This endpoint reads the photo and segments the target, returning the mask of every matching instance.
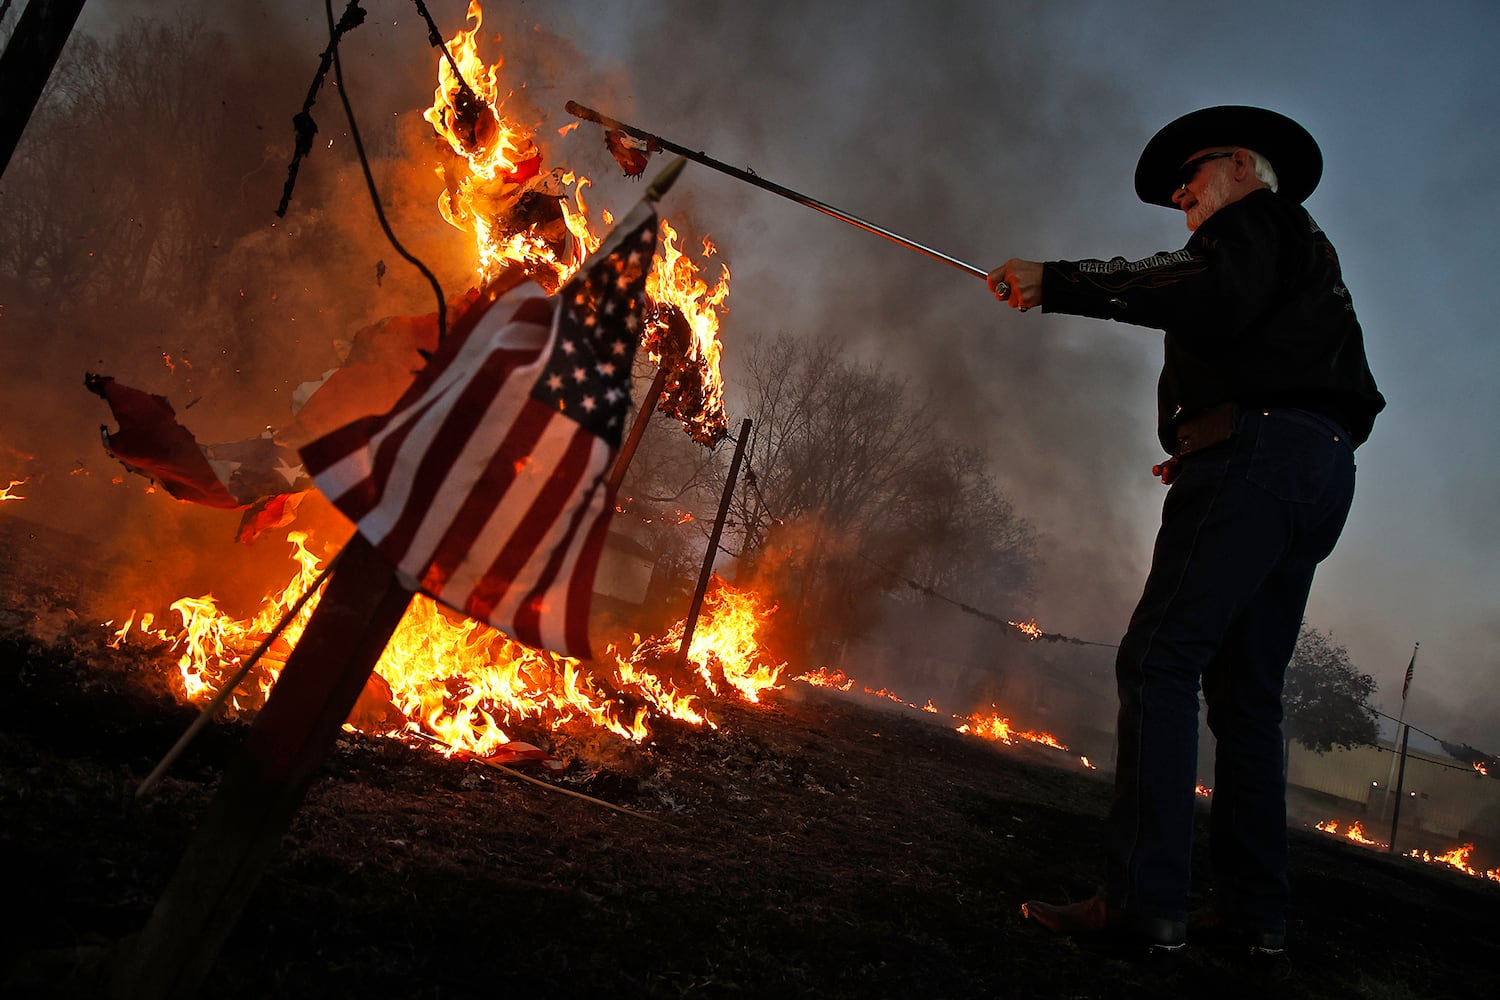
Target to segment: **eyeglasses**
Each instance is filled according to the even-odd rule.
[[[1212,160],[1231,157],[1235,155],[1235,151],[1220,151],[1205,154],[1187,161],[1179,168],[1177,178],[1177,190],[1184,188],[1193,181],[1202,166]]]

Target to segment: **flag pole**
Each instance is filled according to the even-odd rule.
[[[766,179],[754,173],[728,164],[654,134],[622,122],[571,100],[565,106],[568,113],[618,131],[647,143],[649,148],[663,149],[778,195],[901,245],[977,277],[987,278],[987,271],[840,210],[823,202]]]
[[[1417,642],[1414,647],[1405,676],[1403,685],[1401,706],[1398,713],[1397,728],[1394,739],[1401,737],[1408,692],[1413,675],[1416,656],[1421,643]],[[1391,767],[1385,789],[1385,795],[1382,811],[1382,817],[1390,808],[1392,782],[1396,780],[1397,756],[1393,754]],[[1404,767],[1404,741],[1400,756]]]

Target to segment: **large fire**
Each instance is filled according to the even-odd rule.
[[[522,720],[555,728],[579,719],[637,742],[648,736],[651,717],[667,717],[712,726],[701,698],[733,696],[753,703],[777,684],[782,667],[763,663],[754,629],[763,614],[754,595],[738,594],[718,580],[688,651],[689,676],[665,676],[639,650],[680,644],[683,628],[624,652],[610,648],[613,666],[590,665],[526,647],[418,596],[387,646],[350,722],[368,732],[417,734],[455,750],[483,756],[512,741],[508,731]],[[483,8],[474,0],[466,13],[472,26],[453,35],[439,61],[434,103],[422,115],[454,154],[437,170],[446,183],[438,204],[445,221],[473,235],[481,283],[516,265],[550,292],[565,282],[600,243],[581,193],[590,182],[570,171],[543,168],[544,153],[532,132],[505,117],[500,58],[488,65],[478,54]],[[652,360],[671,371],[672,386],[661,407],[681,419],[693,437],[709,443],[723,436],[725,424],[717,321],[729,289],[727,268],[711,289],[698,275],[698,266],[678,248],[676,230],[663,219],[661,248],[648,281],[652,325],[644,339]],[[232,675],[318,577],[320,559],[306,548],[304,534],[292,532],[299,570],[250,620],[222,613],[211,596],[181,599],[171,606],[181,626],[158,626],[150,614],[132,618],[116,631],[117,644],[134,632],[168,643],[176,655],[181,697],[204,702]],[[315,598],[300,610],[228,704],[230,714],[253,711],[263,702],[316,605]]]
[[[664,671],[648,652],[679,647],[684,626],[681,622],[663,638],[639,641],[628,652],[611,647],[604,658],[587,669],[580,661],[529,648],[474,620],[450,614],[429,599],[416,597],[375,667],[375,675],[350,720],[353,727],[376,734],[418,734],[454,750],[484,756],[512,741],[507,728],[526,723],[556,729],[578,720],[638,743],[649,736],[652,718],[672,718],[696,725],[714,725],[703,699],[729,697],[756,704],[766,691],[779,688],[783,664],[770,664],[755,635],[759,624],[775,610],[763,607],[758,598],[715,577],[688,652],[685,672]],[[161,628],[149,614],[116,629],[114,644],[145,636],[166,644],[177,658],[177,691],[185,701],[207,702],[318,576],[319,560],[306,546],[305,536],[292,532],[299,572],[283,591],[268,597],[254,617],[242,620],[221,612],[212,596],[181,599],[171,606],[181,625]],[[228,705],[230,714],[250,712],[261,706],[317,602],[307,603]]]

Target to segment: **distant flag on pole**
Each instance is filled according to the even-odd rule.
[[[1416,654],[1418,643],[1414,648],[1412,656],[1406,671],[1402,692],[1403,704],[1406,699],[1413,678]]]
[[[534,647],[588,659],[587,622],[596,572],[615,499],[603,480],[619,448],[631,401],[631,369],[642,331],[645,280],[653,259],[657,227],[654,207],[643,199],[574,277],[550,298],[527,285],[489,304],[475,304],[389,414],[359,419],[305,446],[300,453],[314,483],[419,590]]]

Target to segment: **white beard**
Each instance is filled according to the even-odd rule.
[[[1199,200],[1186,214],[1186,226],[1191,231],[1195,231],[1205,221],[1228,203],[1230,196],[1230,180],[1223,176],[1222,172],[1216,172],[1206,185]]]

